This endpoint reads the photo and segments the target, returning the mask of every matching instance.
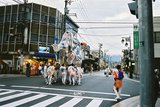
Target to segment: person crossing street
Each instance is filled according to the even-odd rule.
[[[114,99],[118,100],[121,99],[120,94],[122,86],[122,81],[124,77],[123,70],[122,72],[121,65],[117,65],[117,67],[116,65],[117,71],[113,71],[114,83],[113,89],[116,95],[116,98]]]

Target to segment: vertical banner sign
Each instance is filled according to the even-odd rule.
[[[133,38],[134,36],[134,49],[138,49],[139,47],[139,34],[138,25],[134,25]]]

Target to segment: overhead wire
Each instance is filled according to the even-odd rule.
[[[83,5],[82,5],[80,0],[76,0],[76,4],[77,8],[76,13],[82,14],[81,15],[81,17],[84,19],[82,20],[86,20],[87,16],[88,17],[84,9]],[[88,34],[88,30],[86,29],[80,29],[84,32],[87,32]],[[84,40],[84,38],[83,37],[79,35],[80,38]],[[85,38],[85,40],[89,45],[89,43]],[[92,45],[93,48],[96,47]],[[79,11],[78,12],[78,10],[79,10]]]
[[[88,14],[85,4],[80,0],[79,0],[80,2],[79,1],[81,8],[82,6],[83,13],[84,11],[84,17],[86,18],[83,18],[89,20]],[[94,44],[92,44],[94,42],[89,39],[91,44],[89,44],[94,48],[98,46]],[[84,29],[85,31],[85,32],[89,33],[88,29]],[[92,32],[94,32],[93,30]],[[99,38],[98,37],[98,39],[99,39]]]

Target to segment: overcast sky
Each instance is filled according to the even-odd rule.
[[[68,3],[68,9],[70,10],[69,14],[72,19],[76,22],[90,22],[88,21],[95,22],[95,21],[100,23],[97,24],[93,23],[77,23],[80,27],[79,32],[78,32],[80,36],[79,37],[80,40],[88,43],[91,47],[91,49],[98,49],[98,43],[102,43],[103,45],[102,51],[103,50],[108,50],[106,54],[121,54],[123,49],[127,48],[121,42],[122,37],[127,37],[131,36],[132,39],[133,37],[133,28],[132,30],[133,23],[137,22],[137,20],[135,16],[130,14],[129,8],[128,7],[128,3],[133,1],[131,0],[71,0],[73,1],[70,6]],[[63,13],[64,13],[64,0],[28,0],[29,2],[33,2],[57,8],[59,10]],[[154,16],[160,16],[160,0],[155,0],[157,1],[153,3],[153,12]],[[0,0],[1,2],[6,2],[9,4],[13,0]],[[74,13],[76,13],[77,17],[73,16]],[[103,23],[105,22],[111,22],[109,23]],[[19,0],[22,1],[24,0]],[[128,23],[130,24],[125,24]],[[133,42],[132,45],[133,47]]]

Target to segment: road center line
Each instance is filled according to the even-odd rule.
[[[99,92],[90,91],[76,90],[71,90],[65,89],[51,88],[41,87],[27,86],[23,86],[11,85],[11,87],[16,87],[23,88],[27,88],[40,89],[52,90],[61,91],[74,92],[86,93],[97,94],[110,95],[115,95],[115,93],[111,93]],[[121,94],[121,96],[125,96],[130,97],[130,95],[128,94]]]

